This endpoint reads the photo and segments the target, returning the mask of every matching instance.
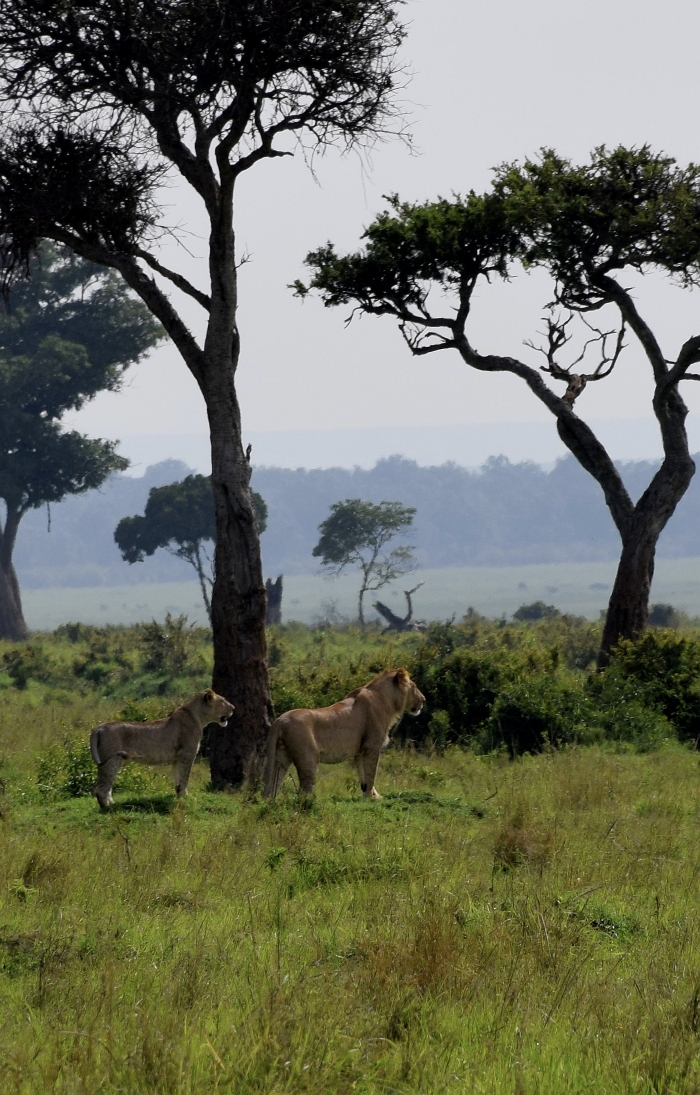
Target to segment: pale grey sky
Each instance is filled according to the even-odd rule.
[[[479,376],[449,353],[413,360],[390,319],[363,318],[345,329],[343,309],[326,311],[317,300],[296,301],[286,286],[303,272],[302,261],[307,251],[330,238],[342,249],[356,246],[363,228],[382,207],[382,194],[395,191],[414,201],[487,186],[493,165],[533,154],[544,144],[580,160],[597,144],[650,144],[683,162],[700,157],[696,52],[700,33],[700,4],[686,0],[528,0],[409,0],[404,9],[411,30],[403,53],[414,74],[403,96],[412,115],[413,153],[400,141],[386,141],[365,158],[330,154],[315,163],[315,179],[301,157],[262,164],[248,173],[239,190],[237,217],[239,248],[252,256],[241,272],[241,325],[243,348],[238,380],[246,432],[254,437],[279,431],[346,430],[434,427],[537,422],[555,432],[548,414],[516,378]],[[94,434],[124,438],[124,451],[144,464],[147,452],[177,456],[177,436],[203,437],[207,424],[200,395],[174,349],[166,345],[130,373],[127,388],[120,395],[103,395],[72,420]],[[480,350],[527,355],[522,341],[535,336],[549,288],[544,278],[521,276],[508,286],[483,287],[474,314],[473,338]],[[611,379],[587,389],[577,407],[592,419],[641,419],[650,417],[646,368],[637,354],[629,351]],[[639,289],[639,301],[661,333],[669,357],[690,334],[700,332],[700,295],[673,289],[659,279]],[[182,187],[173,187],[167,196],[171,221],[180,225],[187,250],[169,243],[167,253],[193,276],[202,275],[203,223],[198,207]],[[700,385],[687,385],[690,409],[700,413]],[[494,451],[504,451],[503,431],[494,431]],[[183,309],[194,317],[190,301]]]

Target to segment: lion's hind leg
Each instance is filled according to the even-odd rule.
[[[113,803],[112,789],[118,775],[127,757],[122,751],[114,754],[105,761],[98,764],[98,782],[94,792],[100,807],[103,811],[108,809]]]

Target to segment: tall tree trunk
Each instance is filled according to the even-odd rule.
[[[214,788],[239,787],[247,777],[254,778],[273,716],[268,681],[265,624],[266,600],[256,523],[249,485],[251,469],[242,448],[238,407],[232,387],[219,382],[221,378],[214,377],[207,396],[212,448],[212,475],[217,531],[214,584],[211,605],[215,655],[212,687],[235,705],[235,712],[225,729],[217,729],[212,736],[210,747],[211,780]]]
[[[22,641],[28,639],[29,633],[23,614],[19,584],[12,560],[12,556],[18,527],[22,516],[22,511],[8,506],[5,527],[0,532],[0,638],[11,641]]]
[[[241,350],[236,322],[237,292],[234,237],[231,218],[232,182],[221,194],[217,216],[213,216],[209,260],[212,294],[201,386],[206,403],[211,437],[212,475],[216,530],[215,575],[211,601],[211,613],[214,647],[213,688],[235,705],[235,711],[226,728],[217,730],[211,737],[210,764],[212,785],[217,789],[236,788],[257,777],[273,714],[269,685],[265,625],[266,601],[257,524],[250,489],[251,468],[248,454],[243,451],[240,409],[235,389],[235,374]]]

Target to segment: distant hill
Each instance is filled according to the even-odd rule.
[[[262,540],[265,575],[313,573],[318,568],[310,553],[318,537],[317,529],[334,501],[357,497],[373,501],[396,500],[417,509],[415,521],[406,539],[415,546],[420,564],[429,567],[595,561],[617,558],[620,541],[598,487],[571,456],[558,462],[550,472],[532,463],[511,464],[503,457],[492,458],[477,472],[451,464],[427,468],[397,456],[380,461],[371,470],[255,468],[252,483],[268,503],[269,523]],[[21,524],[16,555],[20,580],[25,587],[118,585],[127,583],[191,580],[191,568],[161,550],[144,562],[130,566],[122,561],[112,537],[120,517],[142,512],[150,488],[184,477],[191,470],[181,461],[171,460],[149,467],[143,477],[113,476],[101,490],[69,498],[51,509],[50,533],[45,509],[28,513]],[[661,538],[658,555],[669,558],[700,555],[700,472]],[[619,464],[625,482],[635,499],[645,489],[656,465],[649,462]]]

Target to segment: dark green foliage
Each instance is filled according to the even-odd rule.
[[[656,711],[670,721],[681,740],[696,741],[700,738],[700,643],[697,638],[654,629],[646,632],[637,642],[621,642],[610,667],[602,675],[600,683],[594,682],[594,689],[602,706],[611,705],[616,694],[640,705]]]
[[[553,606],[546,604],[540,600],[527,605],[523,605],[513,613],[513,619],[520,621],[533,621],[545,619],[555,619],[561,616],[560,611]]]
[[[72,624],[64,625],[51,635],[29,643],[6,646],[0,658],[5,684],[0,680],[0,689],[11,685],[22,690],[40,685],[64,694],[66,690],[86,696],[97,691],[102,696],[112,696],[149,719],[159,717],[174,705],[167,697],[180,702],[210,683],[211,661],[211,632],[207,629],[187,625],[186,617],[167,617],[164,624],[153,623],[131,627],[94,627]],[[134,721],[139,721],[140,715],[133,714]]]
[[[453,744],[483,752],[504,749],[512,756],[575,743],[608,742],[646,752],[673,738],[694,742],[700,733],[700,640],[694,632],[648,631],[638,642],[621,644],[610,666],[604,672],[589,672],[600,625],[567,616],[513,624],[487,620],[472,614],[462,621],[432,624],[426,633],[387,638],[371,627],[364,634],[351,626],[313,630],[298,624],[277,627],[270,633],[275,654],[271,677],[276,714],[297,707],[321,707],[332,704],[385,668],[403,664],[426,696],[426,706],[419,718],[404,718],[392,735],[392,741],[440,753]],[[211,655],[211,632],[188,625],[185,617],[167,617],[164,625],[155,622],[130,628],[104,628],[64,625],[50,638],[6,647],[1,657],[6,684],[22,690],[55,689],[114,698],[112,716],[138,722],[158,718],[207,684]]]
[[[186,560],[197,572],[206,609],[211,619],[210,590],[213,585],[213,577],[204,546],[206,542],[214,543],[216,538],[215,517],[211,477],[200,475],[189,475],[184,480],[150,489],[144,514],[123,518],[115,529],[114,538],[125,560],[131,564],[153,555],[158,548],[164,548],[176,557]],[[253,490],[252,497],[260,534],[265,530],[267,522],[267,508],[264,499]]]
[[[141,303],[129,297],[122,282],[113,273],[45,246],[31,266],[32,278],[18,285],[0,314],[0,496],[20,512],[99,486],[110,472],[126,468],[128,462],[116,455],[114,442],[89,439],[74,431],[63,431],[58,421],[66,411],[79,409],[101,390],[118,390],[124,370],[140,358],[160,338],[160,330]]]
[[[545,265],[560,286],[562,304],[595,305],[607,297],[601,276],[629,267],[641,270],[654,266],[679,278],[685,285],[697,284],[700,267],[700,167],[692,164],[680,169],[671,157],[653,153],[647,145],[639,148],[596,148],[588,165],[576,166],[552,150],[544,150],[539,160],[500,168],[495,191],[506,204],[510,221],[517,223],[520,236],[518,251],[528,265]]]
[[[677,628],[681,621],[682,615],[673,605],[662,603],[655,603],[650,606],[649,612],[648,623],[650,627],[658,627]]]
[[[186,616],[182,615],[175,619],[168,612],[163,626],[155,621],[141,626],[141,648],[143,652],[143,667],[145,671],[175,677],[201,673],[205,668],[195,656],[196,637],[193,633],[194,624],[188,627]]]
[[[167,548],[174,543],[173,553],[188,560],[198,545],[208,541],[215,542],[214,508],[210,476],[189,475],[182,481],[151,489],[143,516],[124,517],[118,524],[114,536],[124,559],[130,563],[141,561],[159,548]],[[267,523],[267,507],[262,497],[256,492],[251,492],[260,532],[265,530]]]
[[[509,255],[517,243],[517,235],[510,226],[503,201],[495,194],[479,195],[471,192],[465,197],[416,204],[401,202],[397,196],[389,198],[391,212],[381,213],[363,235],[367,243],[364,252],[339,257],[331,243],[307,255],[307,264],[316,271],[310,287],[321,290],[327,307],[356,301],[369,312],[380,312],[386,302],[391,302],[388,310],[393,311],[397,302],[419,313],[426,303],[429,284],[435,282],[444,288],[458,288],[461,283],[472,284],[481,274],[492,273],[507,276]],[[298,280],[293,287],[298,295],[305,296],[309,289]]]
[[[383,502],[377,505],[357,499],[348,499],[331,505],[331,515],[319,525],[320,538],[312,553],[314,557],[320,558],[323,565],[340,569],[351,563],[359,564],[362,552],[367,551],[376,553],[397,533],[412,523],[416,510],[396,502]]]
[[[43,647],[40,643],[34,642],[13,648],[3,654],[3,667],[15,687],[21,690],[25,689],[30,679],[44,682],[47,678],[50,662]]]

